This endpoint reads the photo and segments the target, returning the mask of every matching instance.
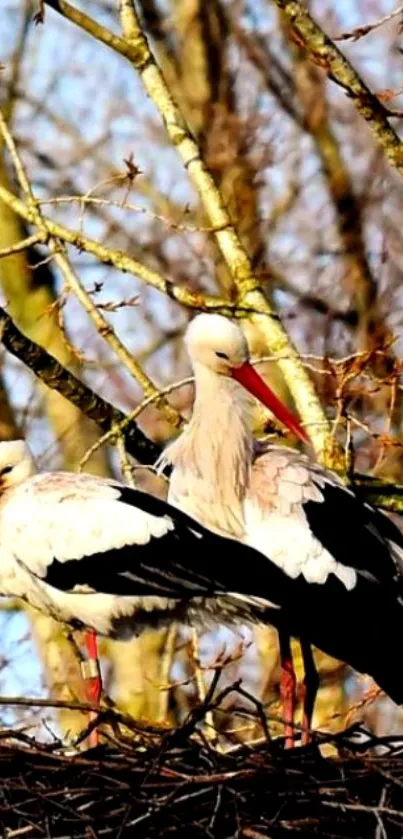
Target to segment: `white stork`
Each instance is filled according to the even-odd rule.
[[[394,665],[394,645],[403,633],[403,600],[402,575],[403,535],[387,516],[364,503],[331,472],[325,470],[304,455],[283,446],[257,444],[253,438],[250,419],[250,400],[243,388],[247,389],[302,439],[308,439],[301,426],[261,379],[250,364],[246,338],[238,325],[217,314],[201,314],[194,318],[187,330],[186,342],[195,377],[195,396],[192,418],[180,436],[167,446],[158,468],[172,467],[168,501],[217,533],[237,539],[257,549],[286,574],[291,586],[287,589],[290,599],[281,601],[281,612],[272,614],[272,623],[278,626],[282,667],[280,690],[284,703],[287,747],[292,745],[295,681],[289,639],[291,634],[300,637],[305,669],[305,705],[303,742],[308,742],[318,679],[309,642],[357,670],[369,674],[399,705],[403,700],[403,678]],[[246,566],[245,575],[252,586],[252,569]],[[276,594],[268,589],[267,595],[276,602]]]
[[[138,635],[146,628],[153,628],[175,621],[206,627],[219,623],[267,621],[270,610],[279,608],[281,601],[273,603],[263,593],[279,585],[269,580],[270,564],[255,551],[240,543],[213,533],[162,500],[109,479],[63,471],[38,473],[30,450],[24,441],[0,442],[0,595],[21,598],[35,608],[75,629],[87,629],[89,660],[86,674],[88,699],[97,705],[102,690],[97,657],[96,634],[122,640]],[[242,569],[254,566],[254,580],[251,589]],[[222,562],[216,579],[217,553]],[[96,746],[99,737],[93,736],[89,741]],[[272,566],[273,574],[278,575],[277,567]]]

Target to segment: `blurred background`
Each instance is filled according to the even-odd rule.
[[[402,399],[400,369],[403,333],[401,231],[403,220],[403,181],[387,164],[364,122],[342,90],[310,62],[271,0],[141,0],[138,6],[151,46],[222,193],[266,295],[273,302],[310,372],[329,417],[335,420],[341,442],[348,443],[354,469],[398,482],[402,472]],[[31,0],[3,0],[0,10],[0,100],[35,191],[49,216],[113,248],[120,249],[182,287],[232,298],[231,279],[210,233],[201,204],[135,71],[122,58],[45,6],[44,23],[33,22],[40,4]],[[179,722],[198,699],[201,677],[208,685],[216,658],[226,660],[219,687],[242,676],[244,687],[263,702],[274,732],[279,711],[279,668],[276,632],[269,630],[228,632],[222,627],[200,639],[200,667],[196,680],[187,634],[175,627],[127,643],[102,642],[102,666],[106,690],[118,705],[138,719],[170,723]],[[36,247],[0,260],[1,301],[20,328],[124,412],[132,411],[142,399],[142,388],[104,340],[45,252]],[[164,387],[191,375],[182,335],[192,313],[143,283],[71,247],[68,257],[89,296],[157,387]],[[41,469],[78,469],[86,452],[99,439],[99,430],[55,392],[42,387],[26,367],[1,350],[0,439],[26,436]],[[67,699],[84,696],[76,651],[57,625],[20,604],[2,600],[0,615],[0,695]],[[367,83],[397,115],[391,120],[398,133],[403,123],[402,13],[360,39],[338,42]],[[378,733],[402,731],[402,717],[387,700],[350,711],[370,684],[356,679],[342,664],[317,653],[322,685],[314,723],[324,730],[339,730],[357,713]],[[390,14],[397,4],[383,0],[309,2],[309,9],[331,38]],[[60,731],[68,738],[83,729],[83,715],[73,711],[15,710],[0,705],[2,725],[19,725],[45,739]],[[216,713],[214,724],[234,739],[259,736],[260,726],[248,716],[253,704],[230,696],[225,705],[232,714]],[[0,203],[0,249],[13,245],[31,233],[4,203]],[[151,438],[162,444],[177,433],[156,407],[144,409],[138,423]],[[120,32],[117,1],[74,3],[113,32]],[[84,463],[86,471],[122,476],[122,466],[115,450],[102,446]],[[172,391],[169,400],[186,420],[191,410],[193,390],[189,382]],[[259,369],[289,406],[293,403],[276,365],[266,360]],[[0,183],[19,191],[9,157],[0,146]],[[143,469],[134,471],[138,484],[164,496],[166,484]],[[248,323],[244,324],[254,356],[268,356],[262,336]],[[256,415],[256,433],[267,433],[266,418]]]

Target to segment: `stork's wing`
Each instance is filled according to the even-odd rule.
[[[4,552],[10,549],[18,560],[39,576],[45,577],[47,568],[55,559],[62,563],[138,544],[147,544],[152,539],[162,538],[173,529],[174,525],[163,505],[157,511],[151,497],[133,490],[128,503],[123,498],[125,487],[92,476],[60,473],[38,475],[7,494],[0,509],[0,549]]]
[[[309,582],[325,582],[329,574],[333,573],[348,586],[352,587],[357,573],[369,575],[380,582],[391,583],[401,573],[403,550],[403,536],[400,530],[386,515],[367,504],[340,482],[334,474],[323,469],[293,450],[273,446],[257,456],[252,472],[251,493],[246,509],[251,544],[263,551],[266,543],[268,553],[290,576],[297,577],[301,572]]]
[[[83,588],[106,594],[141,597],[155,596],[184,600],[196,597],[207,598],[219,595],[232,595],[260,611],[278,607],[286,593],[287,577],[274,565],[269,567],[266,558],[242,543],[213,534],[203,535],[200,539],[190,531],[186,533],[179,527],[160,539],[87,557],[77,562],[60,562],[56,559],[48,566],[45,578],[46,583],[60,590],[71,591]]]
[[[372,574],[374,578],[385,583],[398,577],[400,558],[403,549],[403,535],[397,526],[384,514],[362,500],[352,492],[327,480],[325,484],[320,490],[323,497],[323,503],[308,501],[302,505],[311,530],[326,548],[341,563],[352,566],[359,571]]]
[[[149,595],[177,598],[204,597],[233,591],[250,599],[254,591],[257,597],[261,594],[263,581],[267,584],[267,564],[260,555],[241,543],[214,534],[185,514],[161,500],[150,495],[110,481],[104,481],[91,476],[66,473],[56,473],[52,475],[38,475],[20,492],[15,491],[2,509],[0,515],[0,553],[11,546],[14,558],[38,578],[57,589],[67,591],[78,589],[127,596]],[[245,570],[251,561],[254,569],[254,581],[251,588]],[[273,565],[278,581],[272,581],[281,588],[281,576]],[[264,598],[265,605],[270,606],[270,599]]]
[[[403,604],[391,589],[373,578],[358,574],[354,587],[349,591],[335,574],[329,574],[325,584],[308,583],[302,574],[294,581],[270,560],[246,545],[209,532],[177,511],[172,510],[173,529],[164,536],[139,545],[91,556],[78,562],[54,562],[47,568],[46,583],[70,591],[77,586],[85,585],[99,592],[146,597],[151,595],[183,600],[219,596],[226,622],[226,597],[241,603],[240,615],[281,627],[290,634],[311,642],[325,653],[348,663],[357,670],[372,675],[379,685],[398,703],[403,702],[403,683],[395,661],[395,642],[403,633]],[[136,500],[136,505],[150,502],[147,496]],[[134,495],[128,490],[127,501],[134,502]],[[165,513],[170,509],[164,505]]]
[[[334,574],[330,573],[325,583],[308,583],[301,574],[296,580],[289,580],[289,586],[278,611],[272,613],[271,620],[290,634],[308,641],[326,654],[345,662],[359,672],[370,675],[381,688],[398,704],[403,704],[403,682],[399,668],[396,664],[396,640],[403,636],[403,606],[397,592],[370,577],[358,573],[355,586],[349,591]]]

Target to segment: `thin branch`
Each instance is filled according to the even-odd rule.
[[[92,205],[96,207],[106,207],[114,209],[127,210],[131,212],[147,216],[154,221],[159,221],[171,230],[193,233],[212,233],[217,232],[217,228],[210,226],[187,225],[173,220],[165,216],[156,213],[152,210],[146,207],[132,204],[125,199],[120,201],[104,198],[100,198],[88,194],[84,195],[75,195],[61,196],[45,199],[41,199],[36,202],[41,206],[50,205],[54,206],[68,204]]]
[[[388,161],[403,176],[403,144],[398,135],[388,121],[389,114],[376,95],[372,93],[348,60],[311,16],[307,10],[299,0],[273,0],[279,9],[286,15],[294,31],[297,42],[305,48],[311,60],[325,71],[328,76],[345,91],[358,111],[365,119],[378,144],[383,150]]]
[[[42,232],[38,232],[6,248],[0,249],[0,259],[22,251],[30,249],[34,245],[45,242],[47,237]]]
[[[160,447],[148,439],[133,421],[125,424],[127,418],[125,414],[98,395],[65,368],[51,355],[44,349],[32,341],[20,332],[4,309],[0,306],[0,341],[11,353],[21,361],[43,382],[49,387],[57,391],[83,412],[90,419],[96,422],[103,431],[107,432],[116,426],[123,425],[123,431],[126,447],[130,454],[142,463],[146,464],[154,462],[160,454]]]
[[[48,231],[53,236],[77,248],[80,252],[85,251],[95,256],[102,264],[111,265],[122,272],[132,274],[154,288],[182,305],[199,310],[219,311],[231,317],[236,312],[245,314],[253,310],[252,305],[243,305],[232,303],[217,297],[191,292],[187,289],[178,286],[155,271],[146,267],[122,251],[107,247],[80,232],[71,230],[53,221],[47,217],[44,217]],[[24,202],[0,184],[0,198],[28,223],[35,224],[35,214]]]
[[[111,443],[124,437],[124,433],[131,425],[149,405],[158,402],[162,398],[185,385],[190,384],[193,380],[193,376],[178,382],[173,383],[159,390],[142,400],[140,404],[121,420],[116,423],[88,449],[79,464],[81,470],[93,454],[103,445],[107,443]],[[147,464],[147,468],[155,468]]]
[[[158,731],[158,727],[135,721],[130,717],[116,709],[113,705],[103,705],[100,709],[100,706],[91,702],[69,701],[54,699],[50,699],[9,696],[0,696],[0,706],[32,707],[53,708],[62,708],[86,712],[91,711],[97,712],[99,720],[103,718],[112,718],[117,722],[127,725],[132,729],[136,729],[140,731],[149,732]],[[1,732],[5,740],[10,736],[10,732],[6,730]]]
[[[116,354],[128,371],[138,383],[146,396],[154,396],[158,402],[158,406],[162,411],[166,418],[175,428],[181,424],[181,418],[177,411],[165,401],[151,380],[136,361],[131,352],[127,349],[114,330],[112,326],[97,308],[69,263],[63,246],[59,244],[57,250],[54,250],[54,260],[58,265],[69,288],[73,291],[94,324],[98,333],[108,344]]]
[[[389,22],[397,16],[403,14],[403,4],[398,6],[395,10],[374,22],[370,24],[365,24],[335,36],[333,36],[333,40],[339,41],[344,40],[352,40],[356,41],[366,35],[385,24]]]
[[[0,130],[5,144],[11,156],[21,188],[25,194],[28,205],[35,217],[35,222],[45,237],[48,236],[48,247],[53,257],[54,261],[58,266],[67,285],[75,294],[92,320],[99,334],[105,340],[120,359],[125,367],[140,385],[146,396],[158,395],[158,391],[152,382],[119,338],[112,327],[93,302],[70,265],[64,245],[50,235],[49,227],[36,200],[21,158],[3,115],[0,110]],[[159,406],[170,423],[177,427],[181,421],[179,413],[161,398]]]
[[[373,814],[375,815],[380,813],[396,817],[400,820],[402,819],[402,811],[382,806],[375,806],[359,804],[348,804],[344,802],[340,803],[338,802],[322,801],[322,806],[335,808],[341,810],[354,811],[358,812],[359,811]]]

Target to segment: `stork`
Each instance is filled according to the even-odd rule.
[[[146,628],[157,628],[173,621],[204,629],[221,624],[273,624],[279,631],[313,644],[374,678],[395,703],[403,704],[403,682],[395,667],[394,642],[403,633],[402,583],[391,546],[395,534],[392,526],[382,535],[370,510],[363,514],[371,517],[362,545],[365,551],[375,537],[380,554],[352,567],[336,562],[313,583],[304,572],[292,575],[281,567],[277,554],[273,562],[266,547],[260,551],[238,539],[218,534],[169,503],[110,479],[68,472],[37,473],[33,458],[24,441],[0,442],[0,594],[23,599],[35,608],[75,629],[84,629],[111,638],[125,640],[140,634]],[[320,476],[317,485],[322,492],[327,480]]]
[[[295,706],[295,681],[290,644],[290,627],[300,638],[305,671],[303,741],[308,743],[318,679],[309,641],[326,653],[350,664],[358,671],[371,673],[376,682],[400,700],[403,690],[403,679],[394,674],[395,685],[391,688],[390,679],[393,669],[393,640],[383,647],[380,638],[384,631],[383,619],[390,628],[390,615],[381,611],[389,598],[396,618],[403,612],[400,576],[402,572],[403,535],[387,516],[365,503],[332,472],[324,469],[305,455],[284,446],[257,444],[252,433],[249,390],[303,441],[308,439],[304,430],[251,366],[246,338],[238,325],[217,314],[199,314],[189,325],[185,339],[194,372],[195,393],[192,417],[181,435],[167,446],[158,464],[159,468],[171,467],[168,501],[216,533],[237,539],[266,555],[292,582],[294,612],[278,622],[281,661],[282,665],[280,691],[284,705],[286,746],[293,746],[293,721]],[[295,592],[306,601],[295,606]],[[385,680],[385,666],[390,675]]]
[[[271,608],[280,608],[252,588],[249,594],[242,582],[243,566],[251,557],[260,560],[260,555],[238,542],[216,535],[162,500],[109,479],[63,471],[38,473],[32,453],[24,441],[0,442],[0,595],[20,598],[42,612],[72,628],[86,630],[89,658],[83,669],[87,699],[98,705],[102,686],[98,666],[97,635],[123,640],[139,635],[146,628],[156,628],[172,621],[208,626],[223,620],[228,623],[264,621]],[[236,573],[228,564],[215,580],[213,557],[218,553],[238,561]],[[96,729],[90,737],[90,745],[98,745]],[[266,560],[261,569],[265,577],[268,565]]]

